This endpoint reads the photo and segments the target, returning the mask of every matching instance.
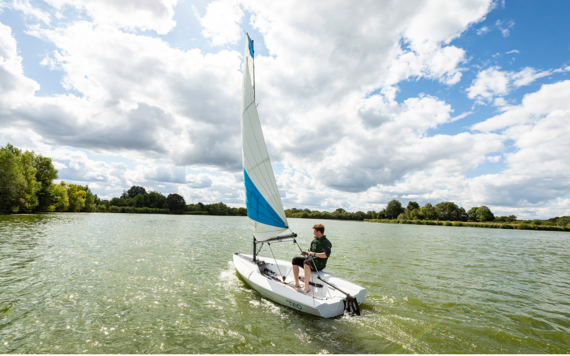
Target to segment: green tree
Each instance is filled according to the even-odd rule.
[[[166,200],[165,196],[158,192],[152,192],[148,193],[148,207],[153,208],[159,208],[161,209],[165,207]]]
[[[122,198],[118,198],[116,197],[111,199],[110,204],[112,206],[127,206],[127,202],[126,199]]]
[[[186,203],[183,197],[178,194],[174,193],[173,194],[169,194],[167,198],[166,199],[166,204],[172,213],[176,213],[179,214],[183,213],[186,206]]]
[[[35,155],[34,160],[34,167],[36,170],[36,181],[41,185],[37,193],[38,203],[38,211],[50,211],[51,207],[55,202],[55,196],[53,190],[53,180],[58,178],[58,171],[54,167],[50,158],[39,155]]]
[[[468,221],[469,221],[473,222],[478,221],[477,218],[477,211],[479,207],[472,207],[467,213],[468,217]]]
[[[469,218],[469,216],[463,207],[462,206],[459,210],[459,220],[463,222],[467,222]]]
[[[11,200],[10,212],[24,212],[28,213],[33,211],[38,206],[38,202],[36,193],[41,188],[35,177],[36,171],[34,167],[34,153],[28,151],[24,152],[8,143],[5,148],[0,149],[6,153],[4,158],[12,163],[6,162],[6,167],[10,167],[18,172],[14,182],[6,182],[4,186],[15,188],[15,196],[12,194],[11,189],[7,189],[8,198]],[[13,172],[6,172],[8,175],[13,176]],[[13,163],[17,164],[14,167]]]
[[[564,227],[569,224],[570,224],[570,217],[568,216],[564,216],[557,219],[556,224],[559,226]]]
[[[147,195],[147,194],[146,190],[142,187],[138,186],[132,186],[127,192],[128,197],[130,198],[134,198],[138,195]]]
[[[95,195],[93,195],[88,186],[88,185],[84,186],[78,186],[78,189],[85,192],[86,193],[85,198],[84,207],[81,208],[81,211],[86,212],[92,212],[95,208]]]
[[[136,203],[135,199],[131,198],[127,198],[126,200],[127,206],[132,207],[136,207]]]
[[[410,211],[410,212],[416,209],[420,209],[420,207],[418,203],[416,202],[410,201],[407,206],[406,210]]]
[[[395,200],[390,201],[387,206],[385,210],[386,217],[390,219],[393,219],[397,217],[402,213],[405,211],[402,207],[401,203],[397,200],[393,199]]]
[[[6,148],[0,148],[0,213],[6,213],[6,214],[18,212],[20,199],[26,186],[26,181],[20,169],[18,162],[18,157],[14,154],[13,150],[9,149],[9,143]]]
[[[51,189],[53,193],[53,203],[47,211],[54,211],[63,212],[68,210],[69,204],[69,200],[67,192],[67,185],[62,181],[57,185],[53,184]]]
[[[247,209],[243,207],[241,207],[236,209],[236,214],[234,215],[241,216],[247,216]]]
[[[409,213],[409,218],[412,220],[421,220],[422,218],[422,214],[421,216],[420,209],[418,208],[416,208],[410,211],[408,209]]]
[[[431,220],[435,220],[437,217],[437,212],[435,208],[436,207],[433,207],[431,203],[426,203],[420,210],[421,215],[426,219]]]
[[[41,184],[36,181],[36,170],[34,167],[34,153],[27,151],[20,154],[19,161],[19,165],[25,179],[26,185],[19,203],[21,212],[30,213],[34,211],[38,205],[38,199],[36,193],[41,189]]]
[[[135,206],[139,208],[147,206],[146,201],[145,196],[146,198],[147,194],[143,195],[144,194],[138,194],[138,195],[134,197],[135,203],[137,205]]]
[[[435,208],[437,212],[438,219],[446,221],[458,221],[460,214],[460,209],[455,203],[451,202],[442,202],[437,204]]]
[[[493,214],[489,208],[485,206],[482,206],[477,209],[476,217],[477,215],[477,221],[482,222],[494,221],[496,219],[495,218]]]
[[[69,203],[68,211],[75,212],[79,211],[85,207],[85,202],[87,194],[86,191],[80,189],[78,185],[72,184],[67,184],[67,192]]]
[[[23,151],[9,144],[4,148],[0,148],[0,212],[23,212],[30,213],[38,210],[43,211],[51,211],[54,203],[52,190],[53,180],[57,178],[57,172],[51,163],[51,159],[40,155],[36,155],[33,151]]]
[[[361,211],[358,211],[353,214],[354,220],[356,220],[363,221],[365,218],[365,213]]]
[[[105,209],[108,210],[111,205],[109,200],[101,200],[100,203],[101,206],[105,206]]]

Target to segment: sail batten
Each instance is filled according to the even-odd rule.
[[[245,189],[246,193],[246,202],[251,229],[256,238],[269,238],[277,235],[288,229],[288,224],[265,142],[255,102],[255,90],[253,58],[253,42],[248,35],[244,55],[241,120],[242,138],[242,151]]]

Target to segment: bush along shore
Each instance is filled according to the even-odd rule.
[[[481,222],[442,221],[418,220],[414,220],[382,219],[364,219],[365,222],[377,223],[400,224],[423,225],[432,225],[447,226],[464,227],[487,228],[508,229],[529,230],[552,231],[566,231],[570,232],[570,223],[566,226],[548,225],[542,225],[542,221],[517,221],[509,223]]]

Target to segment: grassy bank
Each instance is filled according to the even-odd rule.
[[[570,227],[548,226],[537,225],[529,223],[523,222],[500,223],[494,222],[472,222],[450,221],[417,220],[378,219],[365,219],[364,222],[379,223],[400,224],[423,225],[433,225],[446,226],[465,227],[486,228],[509,229],[528,230],[551,231],[570,231]]]

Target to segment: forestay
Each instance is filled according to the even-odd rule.
[[[250,226],[256,239],[265,239],[275,236],[288,229],[288,224],[279,193],[262,131],[255,101],[254,64],[254,58],[253,42],[248,35],[244,56],[242,94],[241,128],[242,134],[242,150],[246,203]]]

